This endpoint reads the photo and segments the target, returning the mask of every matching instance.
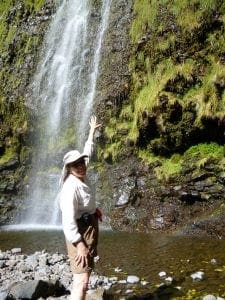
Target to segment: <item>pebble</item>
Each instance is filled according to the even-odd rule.
[[[168,285],[172,284],[173,280],[173,278],[172,277],[169,277],[165,278],[165,283]]]
[[[200,281],[204,279],[204,274],[205,276],[204,272],[200,271],[197,272],[192,274],[191,275],[191,279],[192,277],[193,281]]]
[[[133,293],[133,290],[129,289],[128,289],[124,292],[127,294]]]
[[[11,250],[12,255],[13,254],[17,254],[21,253],[22,249],[21,251],[21,248],[14,248],[12,249]]]
[[[210,263],[214,265],[218,263],[217,262],[216,259],[213,258],[213,260],[212,258],[210,262],[212,262]]]
[[[129,275],[127,278],[127,283],[132,283],[130,284],[138,283],[140,281],[139,277],[138,277],[134,275]]]
[[[113,270],[118,273],[122,271],[122,269],[121,269],[118,267]]]
[[[159,271],[159,275],[158,273],[159,277],[166,277],[167,273],[166,275],[166,272],[162,271],[160,273]]]
[[[148,285],[149,283],[149,282],[144,280],[140,282],[142,283],[141,284],[144,286]]]
[[[126,284],[128,282],[125,280],[119,280],[118,283],[122,284]]]
[[[217,298],[213,295],[207,295],[203,297],[203,300],[217,300]]]

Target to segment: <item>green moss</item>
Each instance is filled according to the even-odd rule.
[[[21,163],[25,161],[27,160],[25,159],[28,159],[31,153],[31,148],[26,146],[23,146],[20,152],[19,159]]]
[[[198,157],[198,159],[207,158],[205,157],[210,157],[219,159],[223,159],[225,152],[224,146],[221,146],[215,143],[203,143],[191,147],[184,153],[184,157],[187,159],[191,158],[192,157]]]
[[[145,0],[141,0],[143,1],[135,1],[134,6],[134,12],[136,16],[136,17],[132,25],[131,32],[131,36],[133,43],[137,43],[140,38],[148,31],[148,29],[153,27],[157,28],[159,24],[158,25],[157,18],[158,10],[160,2],[161,2],[165,5],[166,5],[168,1],[160,1],[154,0],[150,2],[151,1]]]
[[[26,7],[32,7],[37,11],[39,11],[44,5],[46,1],[44,0],[23,0]]]
[[[163,158],[159,156],[154,155],[154,153],[153,153],[147,149],[140,149],[138,153],[139,158],[141,158],[143,162],[148,163],[146,164],[151,164],[155,162],[157,162],[161,163],[161,162]]]
[[[213,212],[212,217],[218,217],[222,215],[223,213],[224,215],[225,209],[225,203],[223,203]]]
[[[2,145],[6,150],[1,159],[3,163],[9,161],[14,155],[18,155],[21,163],[29,157],[30,148],[24,146],[28,131],[31,130],[31,117],[27,108],[24,102],[24,94],[31,77],[32,67],[28,62],[32,57],[34,63],[43,38],[42,31],[45,26],[44,22],[40,24],[40,35],[35,34],[31,35],[29,31],[25,30],[24,22],[30,17],[36,14],[39,9],[45,4],[45,1],[12,1],[9,0],[0,2],[0,48],[1,56],[0,85],[0,120],[1,118],[0,130]],[[26,73],[23,69],[26,68]]]
[[[16,152],[15,154],[15,149],[11,147],[8,147],[5,152],[5,154],[1,157],[0,158],[0,165],[2,165],[8,162],[12,159],[15,158]]]
[[[170,159],[165,159],[165,158],[161,160],[162,165],[155,168],[154,171],[158,179],[162,180],[163,179],[167,180],[172,177],[175,176],[176,176],[181,172],[182,168],[182,163],[183,159],[181,155],[177,154],[173,154]]]
[[[101,157],[106,160],[112,161],[116,160],[121,152],[121,143],[119,142],[113,142],[115,143],[110,143],[104,150],[100,150],[98,154],[98,157]]]

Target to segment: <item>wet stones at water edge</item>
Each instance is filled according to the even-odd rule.
[[[0,251],[0,299],[5,300],[30,299],[69,300],[72,280],[72,274],[70,270],[69,261],[67,255],[56,253],[50,254],[45,251],[36,252],[30,255],[26,255],[22,253],[20,248],[15,248],[4,252]],[[160,299],[161,296],[169,295],[175,297],[183,296],[182,286],[178,286],[176,280],[164,271],[158,272],[158,277],[161,283],[157,285],[140,278],[135,275],[126,275],[121,268],[117,267],[114,270],[115,274],[110,277],[103,276],[93,273],[90,278],[88,294],[85,300],[116,299],[126,300],[137,299]],[[209,294],[204,296],[203,300],[224,300],[220,297]],[[192,274],[197,280],[204,280],[205,276],[200,271]],[[210,263],[215,266],[216,260],[212,259]]]

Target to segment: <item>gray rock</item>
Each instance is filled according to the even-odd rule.
[[[11,249],[12,254],[17,254],[21,253],[22,249],[21,251],[21,248],[15,248]]]
[[[26,264],[31,267],[33,268],[31,269],[33,269],[37,268],[39,261],[38,256],[35,254],[31,255],[26,258]]]
[[[4,268],[6,266],[5,261],[1,260],[0,261],[0,269]]]
[[[10,296],[11,296],[17,299],[36,299],[41,297],[46,298],[50,296],[56,296],[61,294],[65,291],[64,287],[60,286],[59,282],[54,282],[39,280],[34,280],[26,282],[21,282],[16,284],[12,287],[11,288],[9,292]]]
[[[7,293],[7,291],[3,291],[1,292],[0,293],[0,300],[7,300],[8,291]]]

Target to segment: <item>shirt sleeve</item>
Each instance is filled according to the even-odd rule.
[[[67,240],[72,243],[75,243],[81,240],[81,235],[78,231],[78,228],[76,218],[76,214],[78,207],[78,203],[76,197],[76,186],[70,182],[69,177],[65,182],[62,188],[60,195],[60,208],[62,212],[62,224],[64,233]]]
[[[93,153],[94,146],[94,142],[92,141],[87,140],[85,143],[84,149],[83,150],[83,154],[84,154],[88,156],[86,159],[86,164],[88,164],[90,160]]]

